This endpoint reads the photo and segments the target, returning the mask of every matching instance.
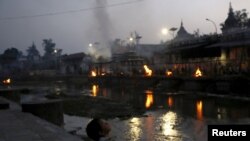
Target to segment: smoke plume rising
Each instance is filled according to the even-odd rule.
[[[110,17],[107,10],[107,4],[108,6],[107,0],[96,0],[96,7],[97,7],[94,12],[94,14],[96,22],[97,35],[96,35],[95,39],[93,39],[95,43],[93,47],[90,50],[91,53],[97,58],[101,56],[105,58],[109,58],[111,56],[110,45],[111,37],[112,26],[111,22]]]

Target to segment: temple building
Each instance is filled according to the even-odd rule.
[[[250,26],[239,26],[239,21],[237,21],[236,15],[233,10],[231,3],[230,2],[228,15],[226,19],[221,25],[222,34],[217,34],[197,36],[192,35],[187,32],[184,27],[182,22],[176,37],[172,40],[167,43],[166,54],[165,58],[166,64],[166,69],[172,71],[176,75],[185,75],[183,76],[192,75],[198,68],[207,76],[221,75],[236,74],[245,74],[249,73],[250,69]]]
[[[152,71],[153,75],[164,75],[169,73],[175,76],[194,77],[197,70],[201,71],[202,76],[217,78],[218,76],[231,75],[250,75],[250,19],[246,17],[248,21],[244,24],[240,23],[239,17],[233,9],[231,3],[229,5],[229,11],[227,16],[221,26],[222,33],[218,34],[218,33],[206,35],[199,35],[198,33],[190,34],[186,29],[182,20],[176,35],[172,40],[159,44],[140,44],[138,39],[142,38],[135,31],[135,36],[132,36],[134,40],[123,41],[117,38],[111,48],[111,52],[112,56],[109,61],[90,62],[86,55],[78,54],[72,54],[63,58],[64,66],[64,72],[68,73],[85,72],[89,70],[95,71],[97,75],[120,75],[127,76],[140,75],[144,74],[144,65],[147,65]]]
[[[92,63],[91,58],[90,56],[84,53],[76,53],[68,55],[63,55],[62,58],[62,63],[60,65],[60,73],[65,75],[68,74],[85,74],[89,73],[91,66]]]
[[[238,30],[238,23],[233,10],[231,3],[230,2],[228,16],[225,21],[223,25],[222,23],[222,27],[221,29],[223,34],[232,32],[233,31]]]
[[[178,40],[183,40],[193,38],[193,35],[187,32],[183,25],[183,23],[181,20],[181,24],[179,30],[178,29],[177,34],[175,38],[173,39]]]

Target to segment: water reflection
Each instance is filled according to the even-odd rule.
[[[132,118],[130,121],[129,126],[130,124],[129,133],[130,137],[134,140],[139,140],[141,135],[142,130],[141,129],[141,122],[139,118]]]
[[[110,93],[109,90],[110,89],[104,88],[103,88],[98,85],[93,84],[91,87],[92,91],[92,96],[95,97],[107,97],[108,98]]]
[[[105,97],[108,97],[108,89],[103,89],[103,93],[101,94]]]
[[[201,100],[200,100],[196,102],[196,108],[197,118],[198,120],[202,120],[203,118],[203,104]]]
[[[146,118],[145,125],[146,130],[144,134],[146,134],[146,135],[147,140],[151,140],[149,141],[154,140],[153,136],[155,132],[154,131],[154,117],[152,116],[150,116]]]
[[[92,96],[95,97],[96,97],[98,92],[99,86],[97,85],[92,85]]]
[[[164,108],[168,110],[170,109],[174,111],[178,111],[186,115],[194,117],[199,120],[203,120],[207,118],[213,118],[221,120],[224,119],[233,118],[238,119],[236,118],[249,117],[250,115],[250,104],[249,100],[242,100],[225,98],[201,96],[191,93],[187,95],[180,95],[170,94],[162,92],[156,92],[150,89],[142,90],[134,90],[123,88],[110,87],[110,88],[99,86],[100,85],[81,86],[70,83],[67,84],[60,82],[51,87],[56,95],[65,94],[69,95],[72,94],[76,94],[78,90],[80,95],[82,91],[90,94],[94,97],[105,97],[113,100],[119,102],[127,103],[137,108],[148,110],[155,110],[159,109]]]
[[[153,104],[153,91],[151,90],[147,90],[145,91],[146,95],[146,99],[145,106],[147,109],[151,107]]]
[[[176,125],[177,118],[177,114],[174,112],[170,111],[168,112],[162,116],[162,122],[160,126],[160,130],[162,131],[163,135],[168,136],[177,136],[177,132],[174,128]]]
[[[110,87],[108,88],[97,85],[81,86],[69,86],[63,87],[60,85],[60,90],[57,86],[53,87],[60,91],[64,91],[67,87],[67,91],[77,92],[77,90],[81,91],[85,90],[94,97],[103,97],[112,99],[112,102],[109,108],[107,105],[103,106],[102,99],[95,103],[93,102],[93,97],[91,101],[77,102],[70,103],[70,110],[77,109],[84,115],[91,110],[91,116],[94,116],[95,111],[99,108],[100,112],[115,114],[113,108],[116,108],[121,111],[120,108],[124,108],[124,106],[117,106],[121,103],[125,103],[135,109],[140,109],[147,116],[129,115],[130,117],[123,120],[115,120],[115,126],[117,126],[117,137],[123,141],[134,141],[141,140],[149,141],[156,140],[160,141],[167,140],[181,141],[188,140],[192,141],[196,140],[203,141],[203,137],[205,140],[206,129],[206,125],[210,123],[245,123],[250,123],[250,104],[249,100],[232,99],[224,97],[222,98],[218,97],[202,96],[194,93],[184,94],[179,93],[177,94],[155,91],[146,89],[142,90],[124,88]],[[88,108],[90,104],[92,108]],[[114,100],[118,103],[113,103]],[[82,124],[79,122],[78,126]],[[111,106],[112,110],[109,110]]]
[[[131,105],[135,108],[143,109],[148,110],[152,110],[163,109],[181,112],[182,114],[196,118],[198,120],[203,120],[209,118],[213,118],[221,120],[223,119],[249,117],[250,115],[250,102],[247,100],[240,100],[234,99],[215,97],[206,97],[193,94],[183,95],[185,94],[180,94],[176,95],[172,94],[166,94],[156,93],[155,91],[147,89],[148,90],[135,90],[123,89],[109,88],[103,87],[96,85],[91,85],[92,97],[105,97],[113,100],[118,102],[127,103]]]
[[[171,96],[169,96],[167,102],[169,108],[171,108],[173,105],[173,97]]]

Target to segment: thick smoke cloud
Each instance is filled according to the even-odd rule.
[[[107,0],[95,0],[97,9],[95,9],[94,14],[94,15],[96,19],[96,26],[97,31],[95,39],[91,39],[94,41],[93,46],[89,49],[90,53],[95,54],[93,55],[97,58],[100,56],[104,56],[102,57],[107,58],[111,56],[110,45],[109,46],[111,39],[112,35],[111,30],[112,32],[112,24],[106,6],[108,5]]]

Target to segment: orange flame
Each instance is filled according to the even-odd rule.
[[[95,71],[91,71],[91,75],[92,77],[96,77],[97,75]]]
[[[201,77],[202,75],[202,73],[200,69],[198,67],[195,73],[195,77]]]
[[[172,71],[168,70],[166,72],[167,77],[168,76],[172,76],[173,75]]]
[[[2,81],[4,82],[2,83],[6,84],[10,84],[11,83],[11,79],[9,78]]]
[[[147,94],[146,97],[146,101],[145,106],[146,108],[150,108],[153,103],[153,92],[151,90],[147,90],[146,93]]]
[[[147,67],[149,66],[145,65],[144,64],[144,69],[146,74],[144,75],[148,76],[152,76],[152,70]]]
[[[196,104],[196,108],[197,118],[198,120],[202,120],[203,116],[203,105],[202,101],[197,101]]]

